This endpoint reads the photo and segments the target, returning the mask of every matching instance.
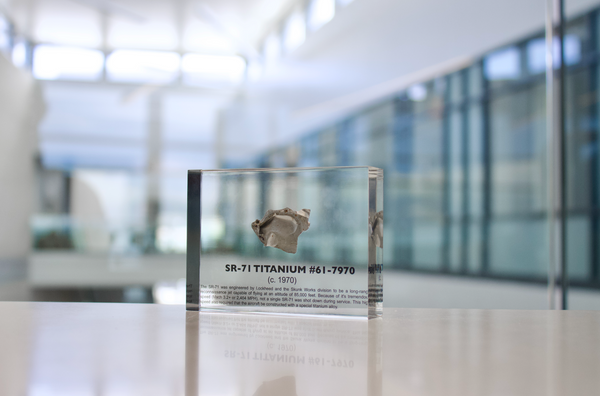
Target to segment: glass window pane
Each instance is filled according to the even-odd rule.
[[[548,250],[546,218],[526,217],[521,216],[520,218],[504,219],[496,219],[491,223],[490,272],[493,274],[507,277],[543,280],[547,279],[548,261]]]
[[[545,210],[546,192],[545,173],[546,169],[545,150],[545,86],[542,82],[529,89],[519,90],[493,99],[490,104],[491,120],[492,180],[492,202],[494,214],[503,215],[535,212],[540,213]]]
[[[569,283],[567,309],[600,310],[600,219],[598,215],[600,204],[600,158],[599,119],[600,109],[598,56],[599,52],[600,24],[600,0],[591,0],[583,13],[577,8],[574,0],[566,0],[565,7],[567,22],[565,30],[565,55],[566,71],[564,104],[566,113],[565,120],[566,148],[566,187],[568,216],[567,225],[567,270]],[[558,42],[554,45],[555,56],[559,52]]]
[[[594,124],[598,111],[598,102],[589,99],[593,92],[592,85],[598,71],[586,69],[574,70],[569,73],[565,95],[565,105],[568,116],[566,121],[567,151],[567,166],[569,170],[567,181],[567,205],[569,209],[586,210],[593,205],[595,191],[593,186],[597,163],[597,128]]]
[[[569,280],[576,285],[589,285],[591,276],[590,265],[590,247],[593,242],[590,238],[590,219],[586,216],[571,216],[568,221],[567,230],[567,245]]]
[[[424,219],[420,219],[415,223],[412,236],[413,248],[413,268],[427,270],[439,270],[440,266],[443,229],[443,225],[437,221]]]

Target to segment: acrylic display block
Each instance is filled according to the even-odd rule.
[[[189,170],[188,175],[187,263],[187,309],[221,311],[312,315],[316,314],[353,316],[373,318],[382,315],[383,297],[382,260],[383,234],[383,170],[371,167],[330,167],[320,168],[247,169],[243,170]]]

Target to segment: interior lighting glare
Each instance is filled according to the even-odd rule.
[[[5,53],[9,53],[10,47],[10,26],[6,18],[0,15],[0,51]]]
[[[180,62],[180,58],[179,54],[173,52],[130,50],[116,50],[109,55],[106,62],[107,77],[112,81],[131,82],[169,83],[178,77]]]
[[[10,29],[10,25],[8,21],[4,16],[0,14],[0,32],[8,32]]]
[[[407,94],[409,98],[413,101],[422,101],[426,99],[427,95],[427,89],[424,84],[416,84],[408,88]]]
[[[484,61],[484,72],[488,80],[510,80],[519,78],[520,74],[520,53],[518,47],[509,47],[495,52],[487,56]]]
[[[304,43],[306,36],[306,27],[304,15],[298,12],[292,14],[287,21],[284,31],[283,38],[283,44],[286,52],[292,51]]]
[[[176,282],[169,282],[165,281],[159,282],[153,286],[153,291],[152,289],[154,300],[159,304],[167,304],[171,305],[178,304],[185,304],[186,292],[186,284],[185,279],[181,279]]]
[[[544,38],[530,40],[527,45],[527,64],[530,73],[535,74],[545,72],[546,68],[546,42]],[[565,63],[568,65],[578,64],[581,60],[581,39],[575,35],[566,35],[564,39],[565,51]],[[558,40],[554,40],[553,45],[553,59],[554,67],[557,68],[560,66],[560,44]]]
[[[246,62],[241,56],[223,56],[213,55],[191,54],[185,54],[182,59],[182,70],[184,79],[192,78],[196,77],[201,79],[227,81],[234,82],[240,81],[244,76],[246,68]]]
[[[278,35],[272,32],[265,40],[263,47],[263,54],[265,59],[267,63],[271,63],[277,60],[281,55],[281,45],[280,40]]]
[[[13,63],[17,67],[21,68],[25,67],[27,60],[27,45],[23,42],[19,42],[13,46],[11,58]]]
[[[582,45],[580,37],[576,35],[565,35],[564,39],[565,51],[565,63],[568,65],[572,65],[581,62],[582,49],[581,47]],[[560,47],[558,41],[555,41],[555,46],[554,50],[556,55],[555,58],[558,58],[558,52]]]
[[[5,32],[0,30],[0,51],[6,54],[10,53],[10,39],[7,33]]]
[[[33,74],[35,78],[47,80],[63,79],[76,80],[96,80],[101,77],[104,61],[104,56],[101,51],[89,49],[48,45],[39,45],[35,47],[33,55]]]
[[[311,0],[308,10],[308,21],[309,29],[313,31],[318,29],[327,23],[332,20],[335,15],[335,0]]]

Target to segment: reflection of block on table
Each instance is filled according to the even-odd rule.
[[[211,309],[228,311],[343,315],[375,317],[381,314],[382,297],[383,195],[383,171],[370,167],[334,167],[330,168],[304,168],[188,171],[188,239],[187,243],[188,293],[188,310]]]
[[[192,321],[198,321],[200,325],[191,327],[192,331],[199,329],[198,344],[190,345],[190,352],[198,358],[197,376],[191,373],[198,381],[198,394],[234,394],[291,396],[296,395],[368,395],[370,389],[381,388],[381,337],[373,332],[382,330],[375,321],[324,319],[255,315],[224,315],[204,312],[199,314],[188,312],[188,324]],[[194,334],[190,334],[189,340],[194,339]]]

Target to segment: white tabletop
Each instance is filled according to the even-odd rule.
[[[373,395],[600,395],[600,312],[560,311],[385,309],[383,320],[346,320],[202,313],[186,313],[182,306],[67,303],[25,303],[3,302],[0,306],[0,395],[254,395],[258,396]]]

